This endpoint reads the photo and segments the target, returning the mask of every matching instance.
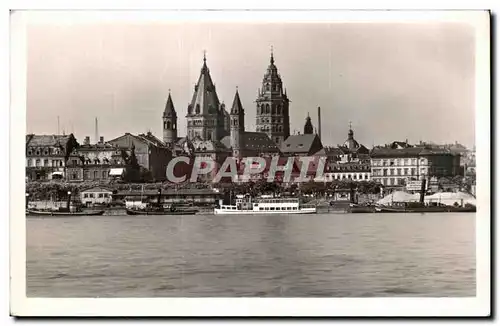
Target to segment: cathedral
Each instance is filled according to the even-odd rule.
[[[176,154],[181,155],[187,151],[198,155],[209,156],[217,160],[224,159],[228,156],[240,157],[253,156],[268,156],[278,154],[282,145],[290,135],[289,101],[280,76],[276,67],[273,53],[271,51],[270,62],[262,81],[262,86],[258,91],[258,96],[256,100],[256,131],[245,131],[245,110],[242,105],[239,92],[237,88],[230,108],[226,109],[225,104],[219,100],[214,82],[212,81],[205,54],[203,58],[203,63],[198,81],[195,85],[193,95],[186,111],[187,127],[187,137],[178,137],[177,122],[178,118],[170,92],[163,113],[163,141]]]

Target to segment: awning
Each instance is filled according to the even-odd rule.
[[[119,176],[123,175],[124,169],[125,168],[114,168],[110,169],[109,175],[112,176]]]
[[[56,172],[52,172],[52,176],[57,175],[63,176],[63,172],[57,171]]]

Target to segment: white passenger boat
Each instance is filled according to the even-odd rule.
[[[238,195],[236,199],[236,205],[224,205],[221,200],[218,206],[214,210],[214,214],[218,215],[227,214],[304,214],[316,214],[316,207],[311,205],[306,205],[302,204],[299,198],[283,198],[263,197],[254,199],[248,195]]]

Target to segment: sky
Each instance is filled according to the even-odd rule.
[[[29,24],[27,31],[27,133],[56,134],[59,120],[61,134],[73,132],[81,143],[86,135],[95,141],[95,118],[98,118],[99,135],[109,140],[127,133],[143,133],[149,131],[162,139],[162,114],[170,90],[178,116],[179,136],[186,135],[186,114],[203,62],[203,52],[206,51],[207,63],[220,100],[230,107],[237,86],[245,112],[246,130],[254,130],[257,92],[269,63],[271,46],[273,47],[275,62],[290,100],[291,131],[302,131],[308,113],[317,128],[317,106],[321,107],[323,145],[340,145],[346,140],[350,122],[356,139],[367,147],[407,139],[411,143],[426,141],[441,143],[459,142],[471,147],[475,144],[475,66],[475,49],[474,30],[471,26],[455,22],[401,23],[234,23],[195,22],[177,23],[160,21],[143,23],[120,22],[83,24]]]

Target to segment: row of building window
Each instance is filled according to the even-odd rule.
[[[34,167],[32,166],[39,167],[62,167],[63,165],[63,161],[61,160],[55,160],[43,159],[43,161],[40,159],[36,159],[34,162],[34,166],[33,164],[33,160],[31,159],[27,159],[27,166],[30,167]]]
[[[277,125],[279,126],[272,125],[271,127],[269,126],[257,126],[256,131],[259,132],[270,132],[268,131],[275,132],[282,132],[283,130],[283,126],[281,125]]]
[[[406,179],[407,178],[373,178],[373,181],[380,183],[383,185],[390,186],[401,186],[405,185]]]
[[[372,165],[375,166],[396,166],[400,165],[402,166],[406,165],[408,166],[413,165],[413,166],[417,165],[417,158],[408,158],[406,159],[402,158],[400,159],[372,159]],[[426,159],[420,159],[420,164],[423,165],[427,163]]]
[[[280,87],[278,86],[281,86],[277,83],[271,86],[268,82],[265,87],[266,91],[271,91],[271,89],[274,91],[280,91]]]
[[[43,154],[44,155],[60,155],[61,153],[62,152],[58,149],[47,148],[43,150],[39,149],[35,149],[37,150],[30,149],[27,151],[27,155],[30,156],[36,155],[39,156]]]
[[[196,120],[188,120],[188,126],[215,126],[216,124],[216,120],[204,120],[198,119]],[[168,123],[164,127],[170,128]],[[174,127],[177,127],[175,126],[177,125],[173,124]],[[169,123],[169,121],[166,122]]]
[[[93,176],[93,180],[100,179],[107,179],[108,177],[108,171],[93,171],[92,176]],[[73,173],[70,173],[70,179],[73,180],[79,180],[80,178],[79,173],[75,172],[71,172]],[[85,180],[89,180],[91,179],[91,175],[90,171],[84,171],[83,174],[83,179]]]
[[[368,180],[369,178],[369,174],[346,174],[336,173],[334,174],[326,174],[324,175],[327,180],[339,180],[343,179],[362,180]]]
[[[94,197],[94,193],[84,193],[83,196],[83,198],[109,198],[111,196],[107,193],[100,193],[96,194],[99,196],[95,197]]]
[[[372,169],[372,172],[373,176],[383,176],[396,175],[413,176],[417,174],[417,169],[415,168],[393,168],[389,169]],[[425,168],[421,168],[422,173],[425,173]]]
[[[261,105],[257,105],[257,115],[266,114],[272,114],[272,115],[276,114],[281,115],[283,112],[282,107],[279,103],[278,105],[273,104],[272,106],[268,104],[263,104]]]

